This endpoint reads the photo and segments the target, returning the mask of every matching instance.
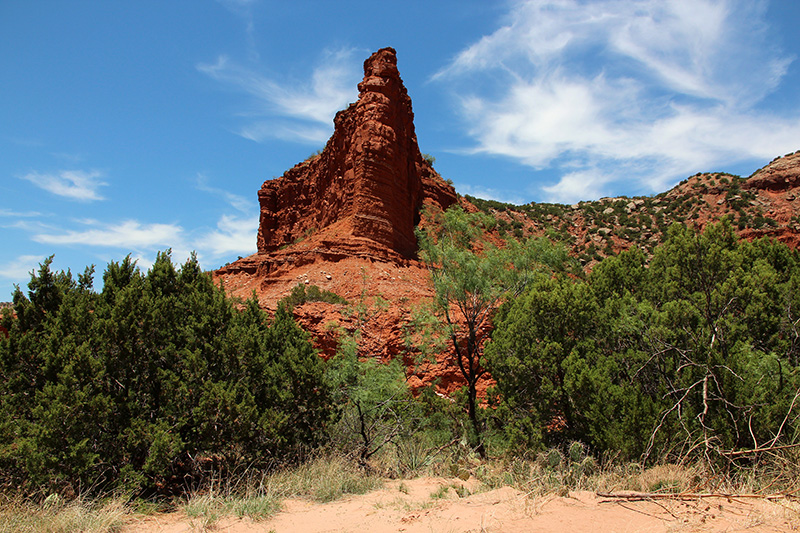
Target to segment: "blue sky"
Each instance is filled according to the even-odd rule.
[[[800,149],[800,1],[692,0],[369,1],[186,0],[118,2],[41,0],[4,0],[0,5],[0,195],[0,301],[9,299],[15,282],[25,288],[31,270],[52,253],[55,267],[77,273],[94,263],[101,273],[107,262],[130,255],[147,269],[158,251],[171,248],[176,262],[196,251],[204,268],[212,269],[255,251],[259,186],[322,147],[332,132],[332,115],[356,99],[364,59],[381,46],[396,48],[400,71],[413,101],[421,151],[435,155],[437,171],[455,182],[458,192],[513,202],[591,200],[602,196],[656,194],[698,171],[724,171],[747,176],[776,156]]]

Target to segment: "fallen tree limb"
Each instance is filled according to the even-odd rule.
[[[781,450],[794,448],[796,447],[800,447],[800,443],[791,444],[778,446],[771,446],[746,450],[741,450],[725,452],[721,452],[721,454],[727,457],[735,457],[764,452],[769,451]]]
[[[617,500],[636,501],[659,500],[694,500],[708,498],[715,498],[738,499],[746,498],[768,500],[793,499],[797,499],[797,496],[793,494],[752,494],[724,493],[656,493],[627,491],[610,493],[608,492],[596,492],[596,495],[601,498],[608,498]]]

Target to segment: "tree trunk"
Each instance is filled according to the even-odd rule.
[[[477,397],[476,383],[472,380],[470,380],[468,386],[468,415],[473,427],[475,442],[475,449],[482,459],[486,459],[486,451],[482,441],[482,434],[477,415],[476,403]]]

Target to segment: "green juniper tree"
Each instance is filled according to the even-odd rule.
[[[602,261],[585,281],[551,277],[532,284],[523,296],[507,303],[497,316],[492,342],[487,349],[487,361],[500,393],[498,414],[506,416],[505,427],[510,437],[530,436],[534,442],[548,422],[562,415],[566,424],[555,434],[543,434],[543,444],[554,444],[558,438],[579,439],[599,452],[614,451],[628,458],[696,455],[709,464],[718,464],[721,457],[734,457],[732,450],[768,448],[795,436],[800,379],[797,336],[800,269],[797,252],[772,240],[738,241],[726,220],[699,232],[678,224],[671,228],[664,244],[657,248],[648,268],[641,253],[633,250]]]
[[[421,258],[429,265],[435,295],[434,304],[453,352],[454,361],[466,383],[467,414],[470,422],[474,447],[484,457],[485,451],[481,435],[483,431],[477,408],[477,384],[486,372],[483,356],[483,345],[495,312],[506,298],[519,295],[537,272],[564,269],[568,262],[566,251],[545,239],[532,239],[521,243],[515,240],[505,241],[502,246],[494,246],[483,238],[486,230],[492,226],[492,219],[485,215],[467,213],[458,205],[443,212],[429,212],[425,215],[431,222],[425,225],[425,230],[417,230]]]
[[[168,253],[160,253],[148,273],[142,273],[129,258],[107,266],[102,293],[92,292],[92,269],[74,280],[69,272],[51,272],[49,258],[32,277],[27,297],[18,289],[14,296],[15,317],[6,312],[1,320],[9,335],[0,338],[0,479],[34,490],[169,489],[171,480],[190,480],[198,459],[206,458],[221,469],[293,460],[319,440],[330,418],[331,402],[323,376],[324,366],[307,336],[283,307],[271,319],[250,299],[241,311],[199,266],[195,256],[176,269]]]

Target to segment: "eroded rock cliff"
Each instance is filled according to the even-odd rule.
[[[314,233],[329,234],[335,247],[369,248],[371,252],[388,257],[394,252],[404,258],[414,258],[417,249],[414,231],[422,205],[427,201],[445,208],[455,201],[455,191],[442,180],[420,153],[414,128],[412,104],[398,72],[396,53],[389,47],[372,54],[364,63],[364,79],[359,85],[359,100],[335,116],[335,130],[322,153],[292,168],[281,177],[264,183],[258,194],[261,211],[258,238],[259,254],[268,254]]]
[[[326,358],[335,352],[340,333],[360,330],[359,355],[384,359],[398,356],[404,349],[402,326],[413,308],[433,296],[426,268],[416,260],[417,245],[414,230],[425,204],[445,209],[458,200],[454,189],[440,177],[420,152],[415,132],[411,100],[399,74],[395,49],[384,48],[371,55],[364,63],[364,78],[360,84],[358,101],[336,115],[334,122],[335,130],[322,152],[286,171],[281,177],[266,181],[259,190],[260,218],[257,241],[258,253],[223,267],[214,274],[231,294],[247,299],[255,292],[262,308],[275,309],[279,300],[288,295],[297,284],[314,285],[348,299],[349,305],[311,303],[295,308],[296,319],[313,335],[316,344]],[[410,382],[418,386],[438,378],[444,391],[460,387],[456,367],[447,364],[445,353],[440,360],[420,367],[407,360],[414,373]]]
[[[402,356],[409,371],[409,383],[416,387],[437,381],[440,392],[450,393],[464,383],[447,352],[423,363],[406,350],[403,327],[416,307],[433,297],[428,270],[416,258],[417,245],[413,232],[425,204],[446,208],[457,201],[455,191],[433,169],[420,152],[414,128],[411,100],[398,73],[396,51],[386,47],[366,59],[357,102],[335,115],[335,131],[321,153],[291,168],[279,178],[265,181],[258,193],[261,211],[257,238],[258,252],[215,272],[231,294],[247,299],[255,292],[261,306],[270,310],[298,284],[314,285],[348,299],[349,304],[308,303],[294,309],[296,319],[311,333],[323,356],[332,356],[343,332],[359,332],[359,355],[383,359]],[[568,206],[555,204],[504,205],[496,202],[458,200],[468,211],[483,209],[498,220],[497,234],[513,233],[517,238],[559,233],[588,271],[605,256],[636,246],[650,254],[662,240],[669,225],[676,220],[701,229],[708,223],[728,216],[742,238],[774,237],[797,249],[800,237],[800,151],[777,159],[747,179],[723,173],[696,174],[660,196],[635,198],[607,198]]]

